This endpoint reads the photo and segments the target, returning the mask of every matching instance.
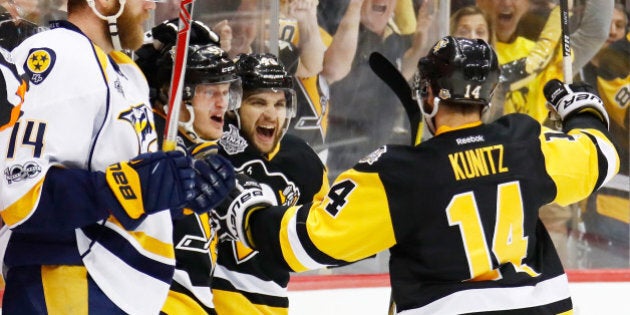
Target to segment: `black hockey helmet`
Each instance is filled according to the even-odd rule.
[[[192,100],[197,84],[204,84],[231,83],[229,108],[234,109],[240,106],[242,92],[239,78],[235,74],[235,65],[226,52],[220,48],[220,37],[205,24],[193,19],[190,24],[191,30],[187,55],[186,71],[182,96],[184,101]],[[153,27],[150,33],[146,34],[147,39],[152,39],[153,43],[149,49],[159,47],[157,61],[147,66],[141,66],[146,75],[150,76],[153,68],[157,69],[153,80],[149,79],[152,87],[159,91],[170,84],[175,52],[174,47],[176,43],[178,28],[178,19],[171,19]],[[160,98],[164,99],[166,95],[162,92]],[[144,51],[143,55],[151,55]],[[146,63],[137,61],[139,65]]]
[[[228,57],[227,53],[217,46],[213,45],[207,45],[201,46],[197,45],[189,46],[184,85],[183,99],[186,100],[193,98],[195,87],[199,84],[205,84],[228,83],[240,81],[240,78],[236,74],[236,70],[234,62]],[[229,109],[236,109],[240,104],[242,92],[240,82],[237,87],[239,91],[239,97],[230,101]]]
[[[426,87],[431,86],[433,92],[439,99],[454,103],[464,102],[474,104],[489,105],[495,88],[499,82],[500,70],[496,53],[489,44],[480,39],[471,39],[446,36],[439,40],[425,57],[421,58],[418,63],[418,71],[414,80],[413,89],[418,99],[426,95]]]
[[[283,127],[283,133],[287,130],[291,119],[296,115],[297,107],[295,91],[293,87],[293,77],[278,60],[275,55],[266,53],[267,54],[242,54],[238,55],[235,61],[236,67],[236,74],[240,77],[242,84],[244,98],[261,90],[265,90],[284,91],[286,100],[287,118]]]
[[[237,75],[241,78],[244,92],[259,89],[293,89],[293,77],[287,72],[282,64],[280,64],[276,56],[272,54],[240,54],[235,61],[237,71]]]
[[[173,62],[172,50],[176,43],[178,28],[178,19],[167,20],[153,27],[149,32],[145,33],[145,44],[135,52],[136,58],[136,62],[145,75],[152,91],[152,99],[158,96],[164,104],[165,95],[158,95],[160,90],[165,86],[170,85]],[[191,31],[190,34],[189,45],[220,45],[220,37],[215,33],[205,24],[196,20],[192,20],[190,24]]]
[[[231,97],[229,107],[231,109],[239,108],[242,92],[239,78],[235,72],[235,64],[221,48],[213,44],[207,45],[191,45],[188,47],[186,68],[182,98],[185,102],[193,98],[195,89],[198,84],[206,84],[233,83],[232,89],[235,97]],[[161,90],[170,84],[174,59],[175,55],[174,46],[170,50],[165,52],[156,62],[158,69],[156,80]]]

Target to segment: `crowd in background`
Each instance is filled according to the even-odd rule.
[[[518,112],[528,114],[549,126],[555,126],[549,116],[540,87],[551,78],[563,79],[559,6],[555,1],[537,0],[522,1],[470,0],[452,1],[446,6],[442,0],[279,0],[279,12],[273,12],[270,0],[211,0],[196,2],[194,16],[212,27],[221,37],[220,46],[232,57],[244,52],[274,52],[294,76],[298,102],[297,117],[293,119],[288,132],[300,136],[312,146],[326,165],[331,179],[363,157],[385,143],[408,143],[410,126],[395,94],[373,72],[369,65],[370,53],[377,51],[399,68],[406,80],[411,81],[418,60],[446,28],[454,36],[483,38],[496,48],[505,79],[497,90],[491,109],[485,113],[485,120],[491,121],[506,113]],[[567,268],[630,268],[630,172],[629,168],[630,44],[628,21],[629,7],[627,2],[616,0],[572,0],[570,23],[574,81],[585,81],[597,88],[611,117],[610,130],[618,142],[622,161],[620,173],[611,183],[583,202],[567,207],[550,205],[541,209],[540,216],[546,225]],[[27,36],[52,20],[64,19],[65,0],[2,0],[0,10],[0,44],[9,51],[19,38],[8,38],[9,34]],[[338,272],[381,272],[386,270],[386,257],[378,257],[356,265],[340,268]],[[178,15],[178,1],[170,0],[158,4],[153,21],[154,25]],[[272,33],[268,26],[279,27]],[[451,16],[450,21],[444,21],[443,16]]]

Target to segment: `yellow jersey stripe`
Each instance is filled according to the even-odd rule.
[[[37,201],[38,201],[45,177],[39,181],[23,196],[15,202],[3,210],[0,214],[4,222],[9,226],[13,226],[20,223],[29,217],[33,212],[35,210]]]

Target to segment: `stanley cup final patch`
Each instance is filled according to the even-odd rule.
[[[24,69],[29,79],[32,83],[37,85],[44,81],[51,71],[53,67],[56,60],[56,55],[54,51],[48,48],[34,48],[30,50],[29,55],[24,64]]]

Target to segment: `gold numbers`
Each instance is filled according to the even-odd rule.
[[[524,221],[523,208],[519,182],[515,181],[499,185],[497,191],[496,221],[493,227],[484,227],[482,222],[473,191],[455,195],[451,200],[446,210],[449,225],[459,227],[469,266],[470,280],[476,281],[501,279],[501,275],[498,269],[493,268],[490,248],[500,266],[510,262],[517,272],[525,272],[531,276],[538,276],[537,272],[522,262],[527,254],[528,239],[524,234]],[[486,228],[494,228],[492,244],[489,247],[484,232]]]

